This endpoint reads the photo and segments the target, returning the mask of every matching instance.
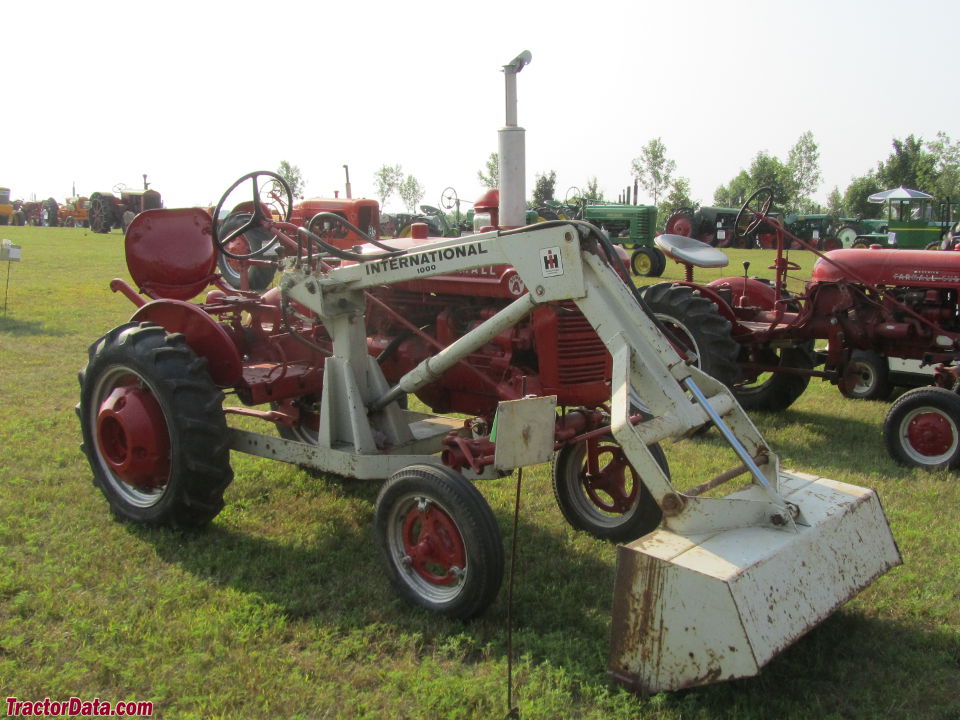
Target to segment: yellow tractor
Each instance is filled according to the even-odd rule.
[[[15,210],[13,205],[10,200],[10,188],[0,188],[0,225],[11,225],[15,224]]]

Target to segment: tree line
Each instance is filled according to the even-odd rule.
[[[741,171],[715,190],[712,205],[737,208],[760,187],[772,187],[777,207],[785,211],[807,214],[829,213],[837,217],[879,217],[883,205],[868,202],[867,198],[876,192],[901,186],[917,189],[940,198],[960,201],[960,143],[941,130],[932,141],[911,135],[902,139],[894,138],[889,156],[853,179],[842,192],[836,185],[828,194],[825,205],[812,198],[822,184],[819,147],[811,130],[802,134],[783,160],[762,149],[755,155],[748,168]],[[648,194],[658,208],[661,223],[679,208],[697,209],[702,203],[692,198],[689,177],[676,175],[676,164],[668,155],[662,139],[658,137],[647,142],[630,164],[630,175]],[[556,172],[550,170],[536,175],[536,181],[528,206],[535,208],[567,199],[556,195]],[[499,178],[499,159],[497,153],[490,153],[485,170],[478,171],[478,179],[486,188],[497,187]],[[594,176],[577,196],[589,202],[603,202],[603,195]]]
[[[826,205],[812,199],[822,183],[819,147],[811,131],[805,131],[782,159],[762,150],[755,155],[749,166],[715,189],[712,204],[721,207],[738,207],[759,187],[772,187],[777,207],[787,212],[832,214],[837,217],[879,217],[883,206],[866,201],[871,194],[901,185],[928,193],[942,199],[960,200],[960,143],[941,130],[932,141],[913,135],[893,139],[889,156],[854,178],[843,191],[836,186],[827,194]],[[689,178],[676,173],[676,164],[668,155],[666,146],[659,136],[648,141],[629,165],[630,176],[646,191],[658,208],[661,223],[679,208],[697,209],[702,203],[692,198]],[[385,165],[374,174],[376,194],[382,208],[395,191],[409,211],[415,212],[425,192],[415,176],[403,173],[401,165]],[[571,200],[599,203],[605,200],[595,175],[583,184],[558,198],[555,170],[537,173],[528,206],[534,208]],[[492,151],[477,176],[485,188],[498,188],[500,171],[498,153]],[[284,161],[281,165],[280,174],[294,181],[296,195],[303,184],[299,169]]]

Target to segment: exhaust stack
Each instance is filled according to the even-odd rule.
[[[516,76],[525,66],[531,62],[532,56],[529,51],[524,51],[502,68],[505,75],[506,109],[506,124],[499,132],[499,148],[500,168],[499,191],[500,202],[499,215],[499,223],[501,227],[519,227],[526,224],[525,189],[525,129],[517,126],[517,101]]]

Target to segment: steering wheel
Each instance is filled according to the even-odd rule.
[[[443,192],[441,196],[441,206],[446,210],[451,210],[456,206],[458,198],[456,191],[453,187],[447,187]]]
[[[275,234],[269,241],[262,244],[259,248],[248,253],[234,253],[227,249],[230,242],[253,228],[263,227],[264,221],[272,219],[266,213],[267,206],[261,194],[261,188],[257,181],[260,176],[270,178],[272,184],[268,188],[273,200],[280,205],[284,221],[289,222],[292,212],[293,198],[291,188],[281,176],[271,171],[254,171],[243,176],[234,182],[221,197],[213,213],[212,233],[214,241],[225,256],[239,260],[263,255],[278,243],[278,238]],[[252,198],[252,206],[249,219],[224,237],[220,238],[217,220],[225,204],[235,189],[248,180],[252,182],[253,189]],[[274,193],[277,186],[286,192],[286,203],[284,208],[283,196],[277,198]]]
[[[755,191],[742,206],[736,217],[734,225],[734,239],[744,238],[754,232],[763,222],[773,202],[774,193],[771,187],[762,187]]]

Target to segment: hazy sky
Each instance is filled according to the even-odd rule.
[[[437,204],[444,187],[453,186],[465,201],[482,192],[476,174],[497,146],[497,131],[504,122],[502,65],[527,48],[534,59],[518,76],[519,122],[526,132],[528,196],[537,172],[557,171],[557,195],[595,175],[610,200],[630,183],[630,162],[651,138],[661,137],[681,176],[689,177],[694,198],[709,204],[716,188],[747,167],[760,149],[783,159],[801,134],[810,129],[820,148],[823,179],[817,198],[872,168],[890,152],[892,138],[915,134],[931,140],[939,129],[960,137],[957,38],[960,15],[958,0],[853,2],[848,0],[684,2],[611,1],[438,3],[277,2],[28,2],[6,0],[4,17],[35,20],[6,25],[2,47],[6,71],[0,110],[0,185],[10,186],[14,198],[64,197],[111,189],[117,182],[140,188],[144,172],[168,207],[210,204],[238,177],[251,170],[276,169],[282,159],[301,167],[308,196],[329,196],[344,185],[343,164],[349,165],[354,196],[375,196],[373,174],[382,164],[399,164],[427,190],[422,203]]]

